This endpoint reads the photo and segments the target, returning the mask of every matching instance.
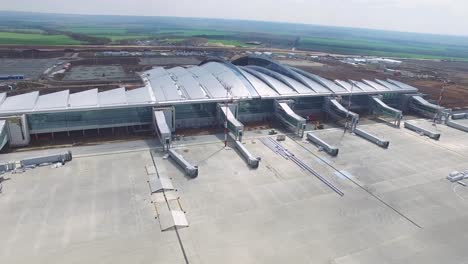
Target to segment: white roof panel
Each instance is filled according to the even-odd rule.
[[[352,84],[346,81],[340,80],[335,80],[335,84],[336,83],[344,88],[348,91],[350,92],[357,93],[363,92],[363,90],[361,89],[356,85],[353,86]]]
[[[212,98],[222,98],[226,97],[226,91],[225,89],[217,79],[209,72],[204,68],[197,66],[187,68],[188,72],[189,71],[193,74],[202,86],[209,94]]]
[[[199,82],[195,78],[193,74],[185,69],[186,68],[178,67],[174,67],[176,68],[168,69],[167,71],[172,74],[176,76],[177,82],[178,85],[180,89],[184,90],[190,99],[198,99],[209,98],[203,88],[201,87]]]
[[[363,80],[365,83],[379,91],[387,91],[390,89],[376,82],[364,79]]]
[[[278,96],[279,94],[269,86],[265,83],[253,75],[242,69],[239,70],[244,74],[244,75],[252,84],[260,96],[268,97],[271,96]]]
[[[245,68],[247,69],[251,71],[252,71],[265,80],[272,85],[277,92],[281,95],[297,95],[298,93],[290,87],[288,86],[282,82],[268,75],[258,71],[252,68]]]
[[[80,108],[93,107],[97,107],[98,105],[98,89],[93,89],[89,90],[72,94],[70,94],[69,99],[69,106],[72,108]]]
[[[402,89],[407,90],[413,90],[417,91],[417,88],[414,87],[409,85],[395,80],[390,79],[386,79],[389,80],[387,81],[394,84]]]
[[[387,81],[383,81],[383,80],[376,79],[376,82],[380,83],[381,85],[385,86],[391,90],[396,91],[401,90],[403,89],[398,86]]]
[[[231,89],[231,93],[234,97],[245,98],[250,98],[251,94],[250,93],[243,82],[240,77],[235,74],[232,69],[229,68],[221,63],[215,62],[209,62],[199,67],[204,68],[210,73],[221,82],[230,85]]]
[[[154,101],[152,100],[150,92],[148,87],[144,87],[135,89],[127,91],[126,92],[126,99],[128,104],[137,104],[154,103]]]
[[[365,83],[360,81],[356,81],[350,80],[351,81],[362,90],[366,92],[376,92],[377,90],[371,86],[370,86]]]
[[[126,95],[125,88],[119,88],[115,89],[98,93],[99,103],[100,106],[124,105],[127,104],[127,100]]]
[[[319,82],[331,90],[335,93],[346,93],[347,91],[346,89],[327,79],[317,75],[310,73],[310,75],[314,77]]]
[[[169,73],[162,67],[158,67],[146,72],[147,77],[154,92],[157,101],[176,101],[185,99],[185,95],[180,91],[176,85],[175,81]]]
[[[35,105],[35,110],[39,110],[58,109],[66,109],[68,106],[69,94],[69,90],[63,90],[65,91],[61,91],[49,94],[39,96],[39,97]]]
[[[308,78],[299,73],[296,74],[299,74],[302,78],[316,93],[325,94],[329,94],[331,93],[330,90],[315,81]]]
[[[277,74],[279,74],[289,83],[290,83],[297,92],[301,94],[315,94],[317,93],[313,90],[312,90],[301,83],[287,76],[280,73]]]
[[[0,104],[4,101],[6,97],[6,93],[4,92],[2,93],[0,93]]]
[[[4,100],[4,101],[0,106],[0,111],[5,112],[14,112],[18,111],[19,112],[33,109],[38,97],[39,97],[39,91],[34,91],[36,92],[32,92],[24,94],[8,97]]]

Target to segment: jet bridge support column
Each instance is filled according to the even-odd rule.
[[[324,111],[331,117],[335,120],[338,121],[349,118],[351,118],[351,124],[347,124],[350,129],[351,132],[354,132],[359,121],[359,115],[355,113],[348,110],[338,102],[337,98],[330,97],[326,97],[325,100],[324,107]]]
[[[172,134],[171,132],[175,130],[175,112],[173,107],[167,108],[153,108],[153,119],[154,127],[155,131],[159,138],[164,151],[168,151],[170,149],[172,140]]]
[[[275,115],[282,123],[291,128],[295,131],[298,136],[303,137],[306,126],[306,120],[294,112],[290,106],[295,102],[292,100],[275,100]]]
[[[227,122],[227,129],[234,134],[235,140],[242,141],[244,126],[241,122],[237,120],[237,109],[238,105],[236,104],[220,104],[222,103],[218,104],[218,116],[219,120],[223,125],[226,120]]]
[[[371,101],[371,109],[373,113],[377,114],[381,114],[393,118],[393,125],[396,127],[400,127],[400,124],[403,117],[402,111],[399,110],[389,106],[382,101],[382,97],[381,95],[379,96],[372,96],[370,97]]]

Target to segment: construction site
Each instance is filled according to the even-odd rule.
[[[378,74],[332,76],[331,70],[314,71],[290,63],[285,64],[265,56],[247,55],[232,59],[191,57],[185,65],[124,64],[91,65],[78,62],[70,70],[65,63],[54,63],[44,77],[51,83],[66,82],[66,89],[50,88],[17,90],[0,94],[0,147],[4,153],[0,155],[0,204],[1,222],[0,258],[7,263],[95,263],[331,263],[335,264],[374,263],[466,263],[468,256],[464,246],[468,232],[468,188],[468,113],[461,104],[447,106],[443,92],[436,99],[419,90],[413,83]],[[119,137],[119,130],[129,134],[144,133],[143,138],[72,146],[54,144],[55,140],[67,143],[103,134]],[[111,80],[119,80],[123,85],[106,85]],[[36,147],[41,140],[50,144]]]

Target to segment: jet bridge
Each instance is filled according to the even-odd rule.
[[[329,144],[312,133],[308,132],[310,133],[307,133],[307,139],[316,145],[321,148],[327,153],[332,156],[337,156],[339,151],[340,150],[336,147]]]
[[[191,177],[192,178],[196,178],[198,175],[198,167],[197,165],[193,165],[189,162],[180,154],[175,151],[175,149],[169,149],[169,156],[175,160],[177,164],[183,168],[187,175]]]
[[[389,147],[390,142],[387,140],[382,139],[374,135],[359,128],[354,129],[354,133],[358,136],[367,140],[385,149]]]
[[[404,122],[404,127],[417,133],[427,136],[432,139],[437,140],[439,140],[441,135],[440,133],[424,128],[415,124],[407,122]]]
[[[359,121],[359,115],[346,109],[343,105],[340,104],[336,98],[331,97],[327,97],[326,99],[325,97],[324,111],[330,116],[337,121],[342,120],[347,118],[351,118],[351,122],[352,123],[347,126],[350,128],[351,132],[354,132]]]
[[[466,132],[468,132],[468,126],[461,123],[453,120],[453,117],[449,117],[446,121],[446,125],[453,128]]]
[[[378,114],[379,114],[393,118],[393,122],[392,122],[395,127],[400,127],[400,123],[403,117],[402,113],[403,112],[399,110],[389,106],[382,101],[382,96],[371,96],[371,108],[373,113]]]
[[[218,104],[219,114],[218,116],[223,125],[226,120],[227,122],[227,129],[233,133],[235,138],[235,140],[242,141],[242,138],[244,129],[244,125],[239,121],[236,118],[237,115],[234,114],[235,113],[237,114],[237,105],[235,104]]]
[[[153,112],[153,120],[155,131],[158,136],[163,147],[163,151],[168,151],[171,146],[172,136],[171,131],[174,126],[170,126],[168,123],[168,117],[173,120],[174,116],[172,108],[166,108],[164,109],[154,109]]]
[[[231,136],[232,140],[233,138],[234,145],[235,147],[247,162],[248,166],[254,169],[257,168],[258,168],[261,158],[260,157],[256,157],[249,152],[247,148],[243,145],[243,143],[237,140],[236,140]]]
[[[411,96],[411,98],[409,102],[409,109],[425,117],[437,120],[445,121],[450,110],[446,109],[445,108],[431,103],[426,100],[419,95],[413,95],[415,96]]]
[[[280,100],[282,101],[275,100],[275,115],[282,123],[291,128],[302,138],[304,134],[304,131],[306,127],[306,119],[300,116],[293,111],[290,106],[295,101],[291,100]]]

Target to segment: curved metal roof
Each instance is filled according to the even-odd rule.
[[[233,61],[233,64],[245,66],[250,65],[254,65],[263,67],[281,74],[293,79],[298,82],[310,89],[314,90],[304,78],[295,72],[288,68],[270,59],[264,57],[254,56],[246,56]]]
[[[211,62],[220,63],[232,70],[237,76],[244,84],[247,89],[251,94],[252,96],[257,97],[258,97],[256,90],[253,85],[248,78],[244,75],[242,71],[241,71],[234,65],[230,62],[220,58],[208,58],[200,63],[199,66],[206,64]]]
[[[71,93],[67,90],[50,94],[40,95],[38,91],[9,97],[4,93],[0,93],[0,115],[7,115],[40,112],[52,112],[74,110],[91,110],[124,107],[171,105],[186,103],[220,102],[225,100],[227,96],[241,100],[249,100],[255,98],[284,98],[322,96],[337,94],[341,95],[367,93],[373,94],[393,92],[405,93],[418,91],[414,87],[395,80],[331,81],[314,74],[295,68],[282,65],[269,59],[257,57],[245,57],[234,61],[238,66],[221,59],[210,59],[203,62],[199,65],[186,68],[182,67],[176,67],[168,69],[157,67],[145,72],[141,73],[141,77],[146,86],[128,91],[123,88],[100,92],[96,88],[76,93]],[[355,84],[352,90],[350,82]],[[226,87],[231,91],[228,95]]]

